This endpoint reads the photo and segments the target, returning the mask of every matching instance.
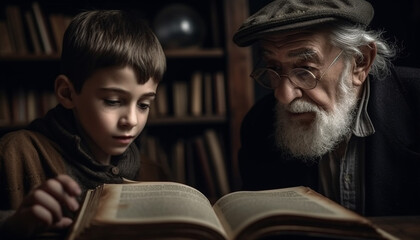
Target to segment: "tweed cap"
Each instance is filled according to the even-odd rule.
[[[250,45],[258,39],[267,34],[287,30],[302,28],[322,23],[341,20],[346,21],[366,27],[373,18],[374,12],[372,5],[368,2],[364,0],[275,0],[264,7],[248,18],[234,35],[233,40],[238,46],[246,46]]]

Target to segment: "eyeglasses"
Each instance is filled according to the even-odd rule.
[[[279,74],[275,69],[266,67],[257,68],[252,72],[250,76],[256,81],[264,87],[271,89],[274,89],[278,87],[282,78],[288,78],[291,83],[295,86],[304,89],[312,89],[316,87],[318,82],[322,79],[325,74],[337,61],[341,55],[343,51],[343,49],[335,58],[325,71],[321,75],[318,79],[315,74],[308,70],[304,68],[295,68],[291,70],[288,74]]]

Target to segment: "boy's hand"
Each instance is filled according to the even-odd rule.
[[[78,184],[70,177],[66,175],[61,175],[48,180],[37,188],[31,191],[14,214],[7,220],[3,226],[8,233],[8,235],[19,238],[24,238],[32,236],[37,233],[42,232],[48,229],[53,228],[60,229],[68,227],[72,223],[72,219],[64,216],[63,212],[66,210],[75,211],[79,208],[79,204],[76,198],[81,194],[81,190]]]

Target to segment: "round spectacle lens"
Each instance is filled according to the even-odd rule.
[[[296,86],[305,89],[311,89],[315,88],[317,84],[317,80],[315,75],[307,69],[301,68],[296,68],[291,70],[288,75],[279,75],[275,70],[268,68],[260,68],[254,70],[251,75],[252,78],[264,87],[271,89],[277,88],[281,82],[281,78],[288,78],[291,83]]]
[[[306,69],[300,68],[294,68],[296,69],[292,69],[288,76],[289,78],[295,85],[305,89],[310,89],[315,88],[317,84],[317,80],[315,75],[313,73]]]
[[[254,71],[251,75],[251,77],[261,85],[266,88],[272,89],[276,88],[276,86],[280,83],[278,83],[280,78],[278,74],[273,70],[268,68],[261,68],[254,70]]]
[[[275,70],[268,69],[265,71],[264,78],[266,82],[266,85],[270,88],[274,89],[274,88],[278,87],[278,86],[280,82],[280,77],[277,72],[273,71]]]

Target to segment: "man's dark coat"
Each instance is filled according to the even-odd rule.
[[[366,138],[366,155],[364,168],[365,188],[365,216],[405,215],[420,215],[420,69],[406,68],[393,68],[390,76],[385,79],[371,79],[371,93],[368,108],[368,112],[375,129],[375,133]],[[256,190],[287,187],[303,185],[318,191],[318,163],[306,164],[294,159],[286,159],[274,145],[273,128],[275,99],[273,94],[269,94],[256,103],[244,119],[241,131],[241,140],[242,144],[239,154],[239,164],[244,190]]]

